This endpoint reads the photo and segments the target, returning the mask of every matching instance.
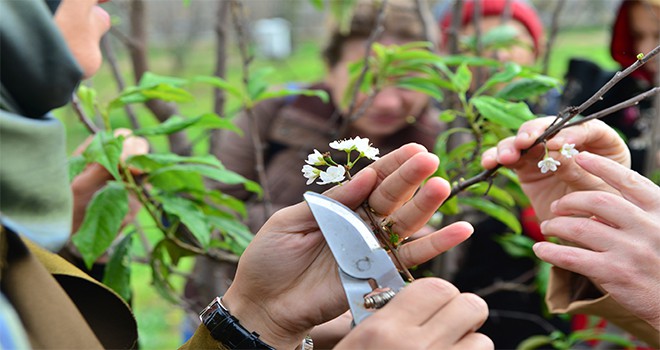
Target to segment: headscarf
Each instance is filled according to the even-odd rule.
[[[2,45],[0,52],[0,220],[3,226],[25,236],[50,250],[59,250],[71,234],[72,204],[68,172],[64,126],[48,112],[65,104],[80,81],[82,72],[53,20],[51,11],[44,0],[0,0],[0,41]]]

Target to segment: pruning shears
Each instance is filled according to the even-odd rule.
[[[369,316],[378,308],[383,306],[397,293],[405,286],[405,282],[387,252],[383,249],[370,228],[355,212],[339,202],[328,197],[314,192],[305,192],[304,197],[338,265],[338,271],[353,317],[353,323],[357,325]]]

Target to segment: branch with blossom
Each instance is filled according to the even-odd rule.
[[[362,138],[358,136],[356,138],[352,138],[330,142],[329,145],[332,149],[345,152],[347,157],[346,164],[339,164],[334,160],[329,152],[322,153],[315,148],[313,153],[309,154],[302,169],[303,176],[307,179],[306,185],[310,185],[319,178],[318,184],[322,185],[331,184],[340,184],[346,179],[350,180],[351,176],[350,171],[361,159],[365,158],[374,161],[379,159],[379,149],[372,146],[368,138]],[[399,236],[393,229],[394,223],[391,219],[386,218],[380,222],[376,219],[376,213],[369,205],[366,201],[361,205],[367,216],[371,224],[373,232],[379,240],[392,254],[393,258],[409,281],[415,280],[402,262],[398,254],[396,245],[399,241]],[[327,167],[324,171],[320,167]]]

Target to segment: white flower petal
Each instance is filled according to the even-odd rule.
[[[306,183],[308,185],[312,184],[316,178],[318,178],[321,171],[319,169],[315,168],[310,165],[304,165],[302,169],[303,175],[304,177],[308,179]]]
[[[319,175],[321,181],[317,182],[317,183],[322,185],[326,184],[335,183],[343,181],[345,177],[344,175],[346,170],[343,166],[331,166],[325,171],[321,171]]]
[[[343,151],[349,151],[355,149],[355,143],[353,139],[346,139],[344,140],[334,141],[329,144],[331,148]]]
[[[545,158],[537,163],[537,165],[540,169],[543,174],[547,173],[548,171],[552,171],[552,172],[556,171],[558,166],[562,164],[560,162],[555,160],[551,157],[545,157]]]
[[[308,155],[308,157],[306,161],[305,161],[307,164],[319,166],[320,165],[326,165],[326,163],[323,156],[318,150],[314,149],[314,153]]]
[[[575,147],[575,144],[564,144],[560,152],[563,156],[567,158],[571,158],[579,153],[574,147]]]

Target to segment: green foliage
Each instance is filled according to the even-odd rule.
[[[99,257],[109,248],[120,229],[122,221],[128,212],[128,195],[127,191],[121,183],[114,181],[108,183],[105,187],[96,193],[88,206],[84,220],[79,229],[73,237],[73,242],[80,252],[87,267],[90,269],[94,262]]]
[[[624,348],[629,348],[634,347],[634,343],[630,340],[614,334],[606,333],[600,330],[594,329],[587,329],[573,332],[569,334],[565,334],[560,331],[555,331],[548,335],[539,335],[528,338],[518,345],[517,350],[531,350],[541,348],[547,348],[548,345],[557,350],[564,350],[576,348],[576,346],[587,341],[594,340],[603,341]]]
[[[124,237],[115,247],[110,259],[106,267],[103,279],[104,284],[111,288],[125,300],[128,302],[130,300],[132,293],[130,286],[131,263],[130,250],[132,244],[133,232],[131,232]]]

